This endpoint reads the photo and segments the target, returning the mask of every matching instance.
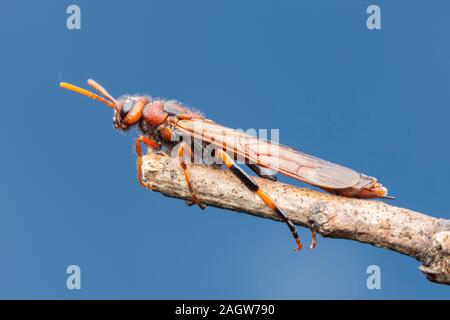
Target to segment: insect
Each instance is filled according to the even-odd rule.
[[[145,96],[124,96],[116,100],[99,84],[91,79],[86,82],[100,94],[97,94],[72,84],[61,82],[60,86],[102,102],[114,110],[114,125],[116,129],[124,131],[137,125],[142,134],[136,139],[135,147],[138,158],[137,163],[138,180],[143,187],[149,187],[142,177],[142,160],[143,154],[142,143],[151,149],[159,150],[163,147],[168,151],[177,146],[176,154],[184,173],[187,185],[191,194],[191,204],[197,204],[201,209],[205,208],[192,186],[191,176],[186,157],[192,158],[194,146],[204,148],[208,145],[213,145],[213,156],[218,159],[249,189],[257,194],[265,204],[275,211],[278,216],[287,224],[297,244],[296,252],[303,247],[294,225],[285,213],[265,191],[261,189],[254,179],[238,166],[235,160],[239,156],[258,175],[267,179],[276,180],[274,173],[278,172],[282,174],[321,188],[335,195],[358,198],[389,198],[387,189],[374,178],[345,167],[302,153],[291,148],[252,136],[239,131],[222,126],[174,100],[160,100]],[[316,234],[312,229],[311,249],[317,245]],[[180,142],[180,136],[192,137],[192,143]]]

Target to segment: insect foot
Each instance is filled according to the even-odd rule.
[[[197,199],[193,200],[187,200],[184,202],[188,205],[186,206],[191,206],[196,205],[203,210],[207,208],[207,205],[206,205],[202,203]]]

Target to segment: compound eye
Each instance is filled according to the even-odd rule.
[[[122,120],[125,119],[125,118],[129,112],[130,111],[132,110],[134,103],[133,101],[128,101],[126,102],[125,102],[121,109],[120,114],[120,116]]]

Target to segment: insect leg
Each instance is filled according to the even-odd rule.
[[[297,232],[292,222],[282,210],[282,209],[278,207],[272,199],[266,192],[262,190],[252,177],[251,177],[237,165],[231,157],[223,150],[219,149],[219,155],[226,166],[248,189],[256,193],[263,201],[267,205],[277,213],[281,218],[288,226],[297,244],[297,248],[294,250],[297,252],[302,249],[302,244],[300,240]]]
[[[153,149],[157,149],[161,146],[158,143],[149,137],[145,136],[140,136],[136,139],[135,144],[135,149],[138,157],[137,164],[138,178],[139,182],[143,187],[147,188],[150,186],[143,181],[142,174],[142,160],[143,154],[142,150],[141,143],[143,143],[149,148]]]
[[[316,232],[315,230],[311,229],[311,233],[312,237],[311,243],[309,248],[311,249],[315,249],[317,245],[317,241]]]
[[[184,172],[185,178],[186,181],[190,191],[192,198],[192,202],[187,204],[190,205],[194,205],[194,204],[198,205],[201,209],[205,209],[206,207],[205,205],[201,203],[196,194],[193,188],[190,173],[184,158],[184,153],[186,150],[192,160],[192,156],[193,157],[191,148],[185,143],[183,142],[182,144],[181,142],[178,151],[178,158],[181,166]]]

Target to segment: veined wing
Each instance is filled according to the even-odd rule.
[[[209,120],[199,119],[191,119],[187,120],[179,120],[174,124],[179,130],[195,138],[215,145],[224,149],[229,153],[233,153],[251,162],[281,173],[285,175],[308,183],[316,186],[335,189],[340,189],[352,187],[358,183],[360,179],[360,174],[353,170],[300,152],[289,147],[255,137],[240,131],[222,126]]]

